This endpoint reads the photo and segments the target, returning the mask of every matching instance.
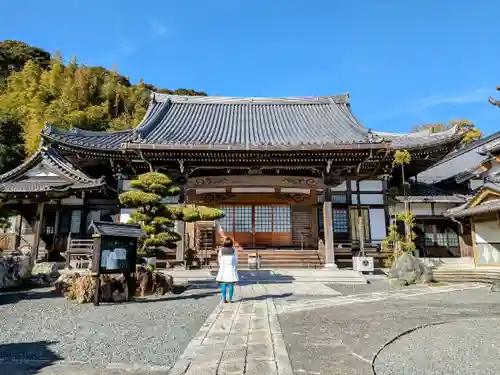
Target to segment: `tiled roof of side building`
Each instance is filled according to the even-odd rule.
[[[406,193],[406,199],[407,201],[416,203],[421,202],[446,203],[465,203],[469,197],[461,191],[439,189],[429,184],[417,182],[415,183],[411,183]],[[398,202],[403,202],[405,198],[402,188],[399,188],[395,197]]]
[[[89,228],[91,229],[96,233],[102,236],[121,237],[126,237],[139,238],[145,235],[140,226],[131,224],[127,224],[110,222],[96,221],[92,221]]]
[[[75,128],[67,130],[51,125],[46,125],[42,132],[42,136],[50,141],[60,143],[60,144],[72,147],[92,150],[107,151],[119,151],[121,144],[127,142],[132,139],[133,134],[133,130],[115,131],[108,132],[92,131],[88,131]]]
[[[435,183],[449,179],[474,168],[483,162],[488,157],[483,150],[489,146],[487,145],[496,144],[500,141],[500,132],[493,133],[494,134],[472,143],[461,149],[451,152],[438,163],[417,175],[417,180],[422,182]]]
[[[224,150],[239,149],[277,149],[281,150],[326,149],[351,145],[366,145],[373,148],[378,144],[392,143],[392,147],[420,147],[449,142],[460,137],[454,130],[433,134],[424,133],[402,134],[371,132],[361,124],[351,111],[348,94],[322,97],[268,98],[204,97],[178,96],[154,93],[145,117],[136,129],[118,132],[93,132],[78,130],[65,131],[52,127],[47,127],[42,134],[49,140],[77,148],[112,151],[129,148],[146,148],[156,146],[169,149],[220,149]]]
[[[453,141],[459,141],[463,135],[457,130],[457,127],[453,127],[449,129],[441,132],[431,133],[427,130],[411,133],[399,133],[377,132],[372,132],[375,136],[383,139],[386,141],[391,143],[391,148],[400,149],[423,148]]]
[[[449,217],[458,217],[460,218],[484,214],[492,212],[500,212],[500,199],[494,199],[482,202],[476,206],[470,207],[471,200],[461,205],[448,210],[444,214],[444,216]],[[476,198],[483,191],[487,189],[491,190],[495,192],[500,193],[500,174],[496,174],[487,178],[485,184],[480,188],[476,194]]]
[[[105,185],[105,181],[104,177],[96,179],[90,177],[80,170],[76,168],[68,161],[56,151],[49,146],[43,145],[38,151],[25,160],[25,162],[12,170],[0,176],[0,192],[28,192],[75,189],[81,189],[99,187]],[[37,174],[29,176],[29,171],[38,168]]]

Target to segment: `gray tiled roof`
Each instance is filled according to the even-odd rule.
[[[137,225],[119,223],[96,221],[92,221],[90,228],[93,229],[94,233],[98,233],[102,236],[124,237],[141,238],[144,234],[141,228]]]
[[[426,130],[418,132],[401,134],[397,133],[379,132],[373,132],[374,135],[383,139],[391,143],[391,147],[395,149],[402,149],[421,148],[431,146],[442,143],[447,143],[454,140],[459,141],[462,136],[458,131],[457,127],[453,127],[445,131],[432,133]]]
[[[103,151],[119,151],[121,144],[127,142],[132,139],[133,130],[106,132],[88,131],[75,128],[68,130],[62,129],[52,125],[46,125],[41,134],[46,138],[57,142],[69,146],[87,149],[93,149]]]
[[[449,217],[456,217],[460,218],[465,217],[484,214],[492,212],[496,212],[500,211],[500,199],[492,199],[494,200],[487,201],[473,207],[467,207],[468,205],[467,203],[463,205],[447,210],[444,214],[444,216]]]
[[[494,199],[487,201],[483,202],[473,207],[468,207],[472,200],[471,200],[457,207],[447,210],[444,214],[444,216],[451,217],[465,217],[493,212],[500,211],[500,199]],[[484,185],[477,191],[476,196],[486,189],[489,189],[494,191],[500,193],[500,174],[496,174],[487,178]]]
[[[439,189],[431,185],[423,183],[411,183],[408,188],[406,197],[408,202],[420,203],[424,202],[443,203],[463,203],[467,201],[467,197],[462,194],[456,192]],[[397,201],[403,202],[405,197],[401,187],[395,197]]]
[[[446,156],[438,163],[432,167],[417,175],[417,180],[422,182],[435,183],[455,177],[462,173],[470,171],[474,169],[485,160],[489,157],[484,154],[484,150],[488,145],[498,143],[500,140],[500,132],[497,132],[481,140],[474,142],[459,150],[452,152]]]
[[[76,168],[53,148],[42,145],[38,151],[28,158],[25,162],[14,169],[0,176],[0,192],[39,192],[58,191],[75,190],[99,187],[105,185],[104,177],[97,179],[93,179],[80,170]],[[42,172],[50,172],[39,176],[27,176],[27,172],[36,168],[40,168]]]
[[[117,132],[93,132],[78,130],[65,131],[48,125],[42,133],[47,139],[73,147],[106,151],[116,151],[129,148],[150,148],[156,146],[169,149],[220,149],[224,150],[253,149],[277,149],[282,150],[325,149],[355,145],[359,147],[373,147],[377,144],[388,142],[395,148],[425,147],[443,143],[448,143],[461,137],[454,129],[446,132],[431,134],[427,132],[404,134],[373,132],[364,127],[352,113],[348,94],[322,97],[269,98],[202,97],[178,96],[155,93],[144,118],[136,129]]]
[[[364,143],[368,141],[368,130],[361,125],[351,112],[347,95],[318,98],[271,98],[181,97],[157,94],[149,118],[136,129],[137,141],[141,143],[171,145],[205,145],[211,147],[242,146],[246,148],[274,147],[315,146],[345,143]]]

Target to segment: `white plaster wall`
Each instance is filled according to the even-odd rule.
[[[310,189],[292,188],[281,188],[281,192],[283,193],[294,194],[310,194]]]
[[[360,203],[363,204],[367,205],[376,204],[384,204],[384,198],[383,194],[360,194]],[[357,204],[357,194],[353,194],[352,197],[352,202],[353,204]]]
[[[381,208],[370,208],[369,211],[370,228],[370,232],[372,243],[379,243],[385,238],[387,234],[387,230],[385,218],[385,210]]]
[[[126,191],[133,190],[130,186],[131,180],[121,180],[118,187],[120,191]]]
[[[418,215],[424,215],[431,216],[432,214],[432,207],[430,203],[411,203],[409,204],[410,210],[415,216]],[[404,205],[405,204],[401,203],[401,210],[397,212],[404,212]]]
[[[360,181],[360,191],[383,191],[383,181],[379,180],[363,180],[365,181]],[[351,181],[351,190],[353,191],[357,191],[357,183],[354,179],[354,181]]]
[[[83,205],[83,199],[77,198],[73,196],[72,197],[61,199],[61,204],[66,205]]]
[[[223,188],[197,188],[196,190],[195,188],[196,194],[215,193],[225,193],[227,189]]]
[[[254,187],[244,188],[246,187],[238,188],[236,187],[231,190],[234,193],[274,193],[276,189],[272,188],[262,188]]]
[[[122,208],[120,209],[119,222],[122,223],[128,223],[128,222],[130,219],[130,215],[134,210],[135,209],[127,208]]]
[[[347,190],[346,182],[344,181],[339,185],[335,187],[331,187],[331,191],[338,192],[342,192]]]
[[[470,189],[474,190],[478,188],[484,184],[482,183],[484,183],[482,179],[471,179],[470,181],[469,179]]]
[[[435,203],[434,206],[434,215],[439,216],[437,215],[442,215],[445,211],[451,208],[456,206],[456,204],[442,203]]]
[[[500,163],[496,162],[492,165],[492,166],[488,172],[488,175],[490,175],[500,172]]]
[[[485,222],[480,222],[474,223],[475,237],[476,243],[500,243],[500,224],[496,221],[489,221]]]

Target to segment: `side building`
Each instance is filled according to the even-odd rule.
[[[28,191],[16,191],[18,182],[41,178],[36,171],[45,166],[43,157],[37,157],[36,162],[30,159],[14,173],[10,172],[0,177],[0,193],[7,194],[7,204],[17,207],[26,203],[37,204],[37,211],[29,209],[36,219],[30,229],[23,225],[14,235],[25,239],[28,230],[40,240],[30,242],[36,247],[43,241],[49,258],[54,259],[64,251],[67,223],[60,212],[67,211],[68,198],[74,201],[69,226],[76,236],[86,236],[86,223],[93,219],[127,221],[130,212],[118,206],[117,193],[127,189],[133,176],[149,171],[168,173],[181,188],[181,193],[171,203],[207,205],[222,208],[226,215],[218,222],[184,226],[179,222],[178,231],[185,236],[173,257],[183,259],[186,246],[213,248],[221,236],[231,235],[241,249],[280,250],[322,249],[320,257],[325,264],[335,266],[335,248],[354,249],[358,246],[358,223],[363,222],[365,242],[376,245],[385,237],[389,218],[387,194],[389,176],[397,174],[392,165],[394,150],[406,148],[412,155],[413,161],[406,171],[412,177],[441,160],[460,141],[462,134],[455,128],[439,133],[394,134],[371,131],[363,126],[352,113],[348,95],[306,98],[267,98],[189,97],[154,94],[144,119],[136,129],[114,132],[90,132],[77,129],[65,130],[49,125],[42,132],[43,142],[41,150],[62,160],[79,177],[103,183],[100,191],[91,190],[72,182],[62,196],[53,194],[51,186],[39,193],[26,181]],[[62,182],[67,177],[51,171]],[[47,241],[51,233],[58,240]],[[60,207],[53,211],[47,209],[54,205]]]
[[[468,222],[462,223],[443,215],[448,210],[467,203],[483,185],[486,177],[485,171],[490,169],[492,162],[492,158],[488,150],[500,143],[500,131],[489,136],[471,143],[451,152],[435,165],[412,178],[406,192],[406,197],[409,207],[416,219],[416,226],[415,231],[417,235],[416,244],[421,257],[440,258],[472,258],[473,254],[471,227]],[[393,215],[404,210],[404,202],[405,198],[403,189],[399,186],[391,192],[393,197],[390,211]]]
[[[461,227],[470,228],[472,250],[470,256],[473,256],[473,262],[476,267],[498,267],[500,264],[500,139],[485,146],[482,151],[484,158],[480,163],[464,172],[461,177],[466,179],[468,175],[485,182],[479,188],[475,190],[474,195],[465,203],[457,207],[448,210],[443,214],[447,217],[459,222]]]

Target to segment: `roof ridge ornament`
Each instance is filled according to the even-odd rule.
[[[490,96],[488,99],[488,100],[491,104],[496,106],[500,108],[500,100],[497,100]],[[500,91],[500,86],[497,86],[496,89],[498,91]]]

